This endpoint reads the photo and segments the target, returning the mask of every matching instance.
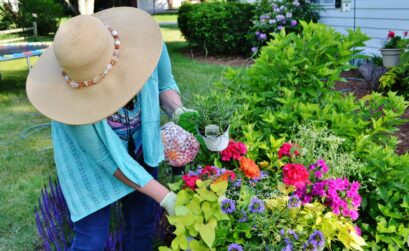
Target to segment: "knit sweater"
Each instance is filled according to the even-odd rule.
[[[94,124],[78,125],[68,125],[52,120],[52,139],[54,147],[54,155],[57,172],[61,187],[70,212],[72,221],[75,222],[100,209],[118,200],[135,190],[117,179],[113,174],[119,168],[127,178],[136,184],[142,186],[146,185],[153,177],[128,154],[127,150],[120,138],[112,129],[105,119]],[[158,64],[140,92],[141,115],[142,146],[145,163],[155,168],[163,159],[163,147],[160,132],[160,116],[159,93],[171,89],[179,91],[172,74],[169,56],[165,44],[164,46]]]

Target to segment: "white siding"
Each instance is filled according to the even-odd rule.
[[[382,46],[387,36],[388,31],[391,30],[395,31],[397,35],[402,35],[403,32],[409,30],[409,0],[355,0],[356,9],[354,14],[354,0],[352,0],[352,7],[350,12],[343,12],[339,9],[331,8],[325,8],[321,13],[321,17],[320,22],[333,26],[337,30],[345,34],[345,29],[353,29],[354,27],[358,27],[372,39],[367,42],[365,52],[369,54],[379,54],[379,50]]]

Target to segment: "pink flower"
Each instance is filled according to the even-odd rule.
[[[293,155],[299,156],[299,152],[297,150],[293,150],[295,149],[295,146],[290,143],[284,143],[280,148],[278,152],[278,158],[281,159],[282,157],[287,156],[291,158],[293,153],[295,154]]]
[[[286,164],[283,169],[283,182],[287,185],[292,185],[296,187],[302,187],[310,183],[309,178],[309,173],[305,167],[303,165],[299,164]]]
[[[391,31],[389,31],[388,34],[388,39],[394,38],[395,36],[395,32]]]
[[[408,31],[404,31],[406,32],[403,32],[404,37],[407,37],[408,35]]]
[[[187,174],[182,176],[182,180],[185,182],[185,186],[193,190],[197,189],[196,188],[196,181],[200,179],[198,176],[194,175],[191,175]]]
[[[360,236],[361,236],[362,233],[360,228],[358,226],[354,226],[356,234]]]
[[[230,140],[227,148],[221,152],[221,157],[222,161],[238,160],[242,156],[244,156],[247,152],[247,148],[245,144],[241,142],[235,142],[234,140]]]

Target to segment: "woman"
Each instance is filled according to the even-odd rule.
[[[134,8],[121,7],[102,11],[91,16],[77,16],[66,21],[57,31],[53,45],[40,58],[30,73],[27,80],[27,94],[33,105],[41,112],[52,119],[52,136],[57,173],[74,225],[75,235],[71,250],[103,250],[108,236],[110,211],[110,204],[121,200],[126,227],[123,246],[125,250],[138,250],[143,251],[152,249],[153,224],[153,206],[156,201],[172,215],[176,195],[156,181],[158,164],[163,160],[163,149],[160,133],[160,104],[169,116],[176,116],[184,112],[178,92],[178,88],[172,76],[169,56],[161,38],[160,29],[149,14]]]

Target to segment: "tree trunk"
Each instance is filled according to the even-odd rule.
[[[89,15],[94,13],[94,0],[78,0],[78,7],[80,14],[85,15]]]

